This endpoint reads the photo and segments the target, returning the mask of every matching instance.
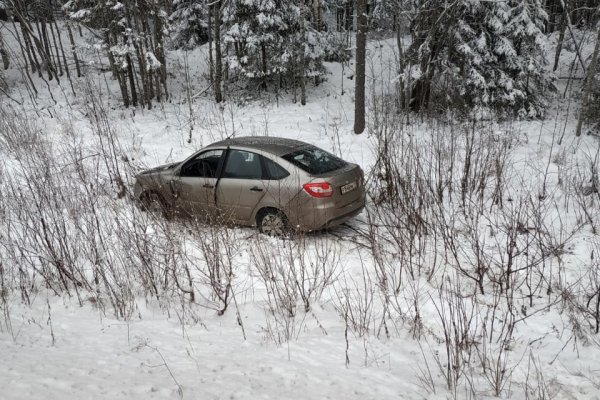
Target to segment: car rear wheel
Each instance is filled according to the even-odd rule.
[[[258,226],[260,232],[271,236],[283,236],[287,233],[288,229],[287,218],[281,211],[273,209],[265,210],[258,219]]]

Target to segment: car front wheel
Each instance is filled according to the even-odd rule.
[[[167,216],[167,210],[163,200],[159,194],[155,192],[147,192],[143,197],[142,203],[145,210],[150,213],[157,215],[163,216],[163,217]]]

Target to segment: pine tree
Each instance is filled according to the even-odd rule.
[[[181,48],[192,49],[207,42],[209,37],[208,26],[208,6],[206,0],[174,0],[173,5],[174,10],[170,17],[171,26],[173,34],[173,42],[175,46]]]
[[[208,42],[211,82],[214,86],[216,102],[223,97],[218,82],[221,72],[225,88],[233,80],[241,87],[268,89],[292,89],[296,100],[299,94],[301,104],[306,102],[306,83],[312,80],[317,84],[325,73],[323,59],[331,60],[346,56],[341,54],[335,36],[327,32],[323,14],[326,5],[320,0],[174,0],[174,11],[170,17],[176,47],[193,48]]]
[[[418,79],[414,84],[411,102],[414,109],[428,107],[433,83],[447,85],[446,98],[448,104],[461,104],[472,113],[495,111],[504,114],[516,114],[522,117],[539,117],[543,115],[546,105],[545,95],[552,86],[552,79],[546,70],[542,52],[545,39],[543,31],[547,16],[540,0],[510,0],[499,2],[474,0],[450,3],[438,0],[430,0],[423,3],[419,9],[413,25],[414,41],[410,48],[413,66],[419,66]]]
[[[251,82],[258,83],[264,90],[272,83],[278,86],[302,89],[307,78],[319,79],[324,73],[323,61],[326,47],[326,35],[316,27],[321,24],[319,11],[315,12],[315,7],[308,7],[303,0],[241,0],[234,3],[225,19],[228,24],[223,40],[229,49],[227,63],[231,71]]]

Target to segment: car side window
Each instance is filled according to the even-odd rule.
[[[262,157],[267,174],[266,173],[266,178],[272,180],[279,180],[285,178],[291,174],[281,166],[275,162],[265,157]]]
[[[216,178],[218,168],[220,160],[223,154],[223,150],[210,150],[200,154],[185,164],[182,168],[180,174],[183,177],[195,177]]]
[[[222,177],[224,178],[247,179],[255,179],[259,180],[262,179],[263,175],[262,167],[259,154],[257,154],[246,151],[231,149],[228,155]]]

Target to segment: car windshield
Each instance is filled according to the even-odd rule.
[[[337,170],[346,166],[348,164],[343,160],[321,149],[312,146],[310,147],[306,147],[291,153],[282,156],[282,158],[312,175],[318,175]]]

